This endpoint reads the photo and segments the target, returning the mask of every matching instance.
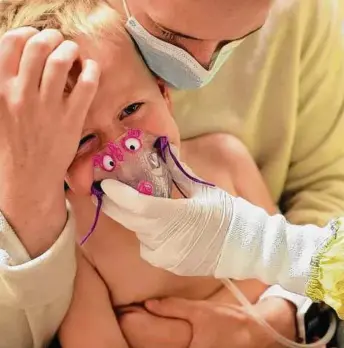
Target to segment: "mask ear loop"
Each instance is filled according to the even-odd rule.
[[[215,187],[215,185],[211,183],[204,181],[201,180],[192,176],[188,173],[185,170],[177,158],[172,151],[168,140],[166,136],[163,136],[158,138],[155,143],[154,146],[158,151],[158,153],[165,163],[167,162],[166,157],[166,150],[168,150],[171,157],[174,162],[178,168],[187,178],[196,183],[212,187]],[[187,197],[183,192],[179,186],[175,181],[176,180],[172,180],[174,184],[178,190],[184,197],[184,198],[188,198]]]
[[[81,246],[86,242],[93,233],[94,232],[99,219],[101,209],[103,201],[103,197],[104,193],[99,184],[100,183],[93,183],[91,190],[92,195],[96,196],[97,200],[97,205],[95,217],[92,225],[89,231],[83,238],[80,243]]]

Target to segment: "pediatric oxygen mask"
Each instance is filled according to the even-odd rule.
[[[104,179],[114,179],[124,183],[143,194],[167,198],[171,197],[172,183],[172,179],[166,165],[159,154],[159,150],[154,147],[158,137],[148,134],[146,134],[139,130],[129,130],[114,142],[109,142],[104,150],[97,154],[94,158],[94,179],[96,182]]]

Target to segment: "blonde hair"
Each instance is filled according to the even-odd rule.
[[[117,42],[116,38],[125,32],[124,26],[119,24],[122,22],[120,15],[102,0],[0,0],[0,37],[8,30],[26,26],[30,26],[39,30],[48,29],[58,29],[66,39],[75,39],[82,34],[91,37],[94,44],[97,44],[99,38],[106,38]],[[69,73],[65,88],[65,93],[69,94],[72,90],[76,82],[77,77]]]
[[[85,35],[92,36],[113,34],[114,22],[121,22],[120,15],[102,0],[0,0],[0,36],[2,36],[6,31],[20,27],[29,26],[42,30],[47,28],[59,30],[67,39],[72,39],[80,35]],[[123,26],[117,25],[120,30],[124,31]]]

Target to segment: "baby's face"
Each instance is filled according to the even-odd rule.
[[[94,180],[94,161],[95,155],[103,150],[109,143],[115,141],[130,129],[140,130],[144,133],[159,136],[167,136],[170,142],[179,145],[179,133],[176,125],[171,115],[168,93],[165,85],[152,76],[140,58],[128,36],[120,32],[111,40],[102,40],[96,44],[88,39],[77,40],[80,46],[82,58],[90,58],[98,62],[102,73],[98,90],[85,122],[78,152],[67,174],[66,180],[71,189],[78,194],[89,194],[91,185]]]

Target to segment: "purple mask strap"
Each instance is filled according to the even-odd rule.
[[[103,201],[102,198],[104,194],[104,192],[94,184],[93,184],[91,189],[91,193],[96,196],[97,200],[97,206],[96,213],[93,224],[89,231],[83,238],[80,243],[81,247],[84,244],[93,233],[96,227],[99,217]]]
[[[173,180],[172,181],[176,187],[177,189],[184,198],[189,198],[187,196],[182,190],[177,183]]]
[[[195,182],[201,184],[206,185],[211,187],[215,187],[215,185],[211,183],[203,181],[199,179],[192,176],[186,172],[172,151],[169,143],[167,137],[159,137],[156,142],[155,141],[154,147],[158,149],[159,153],[159,154],[166,164],[166,153],[165,155],[166,148],[169,152],[171,157],[179,169],[186,177]]]

